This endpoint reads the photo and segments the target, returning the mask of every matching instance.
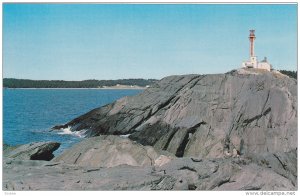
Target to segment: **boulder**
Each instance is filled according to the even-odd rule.
[[[140,167],[149,166],[156,164],[162,165],[166,163],[169,158],[165,154],[163,158],[153,147],[148,146],[144,146],[133,141],[127,138],[123,138],[119,136],[111,136],[100,136],[86,139],[67,150],[53,160],[57,162],[63,162],[69,164],[75,164],[80,166],[97,167],[114,167],[119,165],[142,166]]]
[[[21,145],[17,147],[6,147],[4,153],[4,158],[18,159],[23,160],[44,160],[48,161],[54,158],[53,152],[59,148],[60,144],[61,143],[53,142],[33,142],[33,143]]]

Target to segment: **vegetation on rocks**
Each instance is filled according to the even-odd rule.
[[[284,70],[280,70],[280,72],[286,75],[287,75],[292,78],[297,79],[297,71],[290,71]]]

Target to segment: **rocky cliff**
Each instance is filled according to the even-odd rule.
[[[269,191],[274,190],[288,191],[297,190],[297,81],[277,72],[263,72],[255,70],[237,70],[226,74],[210,75],[191,75],[166,77],[140,94],[132,97],[125,97],[111,104],[93,110],[79,117],[64,125],[55,126],[54,129],[70,129],[90,137],[75,145],[52,160],[52,153],[57,147],[57,143],[38,143],[26,145],[16,148],[6,147],[3,165],[3,190],[10,190],[265,190]],[[50,158],[44,159],[46,153]]]
[[[55,127],[56,129],[69,127],[73,131],[80,131],[88,137],[103,135],[129,135],[129,138],[144,145],[151,145],[157,149],[169,151],[178,157],[189,156],[208,158],[215,158],[229,156],[236,154],[254,154],[268,152],[286,152],[297,148],[297,81],[277,72],[250,72],[234,71],[226,74],[170,76],[163,79],[137,96],[123,98],[111,104],[93,110],[79,117],[64,125]]]

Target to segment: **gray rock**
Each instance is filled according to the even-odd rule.
[[[30,162],[37,162],[35,161],[23,161],[19,162],[12,162],[9,164],[4,164],[3,183],[3,190],[9,190],[13,191],[20,190],[145,190],[150,190],[152,183],[160,181],[162,177],[158,175],[151,175],[151,168],[134,167],[126,165],[109,168],[84,167],[65,164],[61,163],[48,165],[42,162],[39,162],[33,166]]]
[[[116,135],[131,134],[129,138],[145,145],[151,145],[160,150],[166,150],[179,157],[188,156],[207,158],[215,158],[232,156],[233,148],[237,151],[233,154],[249,154],[285,152],[297,148],[297,80],[273,72],[253,73],[234,71],[226,74],[171,76],[163,79],[139,95],[123,98],[111,104],[93,110],[81,116],[62,126],[56,126],[56,128],[70,127],[72,131],[82,131],[87,137],[112,134]]]
[[[297,190],[297,183],[293,183],[288,176],[281,175],[282,171],[276,171],[261,164],[258,164],[256,159],[250,158],[231,158],[205,159],[201,160],[184,157],[185,158],[176,158],[167,163],[162,166],[145,166],[141,167],[124,165],[108,168],[73,165],[63,163],[55,162],[24,160],[8,160],[3,163],[3,191],[30,190],[246,190],[277,191],[293,191]],[[296,167],[297,163],[293,161],[289,161],[289,165],[286,170]],[[288,152],[288,154],[282,152],[281,157],[293,157],[294,152]],[[272,156],[266,154],[265,157]]]
[[[7,144],[3,144],[3,154],[6,154],[11,151],[15,149],[16,148],[18,147],[16,146],[12,146]]]
[[[6,147],[4,151],[4,158],[9,158],[25,160],[44,160],[48,161],[54,158],[53,152],[60,147],[60,143],[54,142],[35,142],[33,143],[21,145],[17,147]]]
[[[285,153],[281,152],[273,153],[268,153],[256,154],[248,155],[248,158],[259,165],[268,168],[270,168],[278,174],[282,176],[283,176],[291,181],[293,185],[297,185],[297,150],[295,149],[293,150]]]
[[[100,136],[87,139],[75,145],[58,156],[53,161],[63,162],[69,164],[75,164],[80,166],[97,167],[113,167],[124,164],[134,166],[150,166],[155,164],[158,158],[162,159],[153,147],[147,146],[143,146],[127,138],[122,138],[118,136],[114,136]],[[162,160],[156,163],[162,165],[168,161]]]
[[[93,110],[64,125],[56,126],[55,129],[69,128],[73,131],[80,131],[90,138],[84,140],[71,148],[50,162],[5,158],[3,164],[3,190],[251,190],[274,191],[293,191],[297,189],[297,81],[276,72],[267,72],[261,73],[249,70],[245,72],[235,71],[225,74],[173,76],[165,78],[136,96],[123,98],[113,103]],[[125,135],[130,138],[104,135]],[[170,156],[165,150],[178,157]]]

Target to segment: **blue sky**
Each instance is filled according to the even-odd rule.
[[[186,4],[164,5],[145,4],[141,5],[135,4],[15,4],[3,4],[3,77],[34,79],[82,80],[87,79],[160,78],[170,75],[193,74],[223,73],[240,67],[243,60],[247,60],[249,56],[249,29],[256,29],[255,53],[261,61],[265,55],[275,69],[297,70],[297,5],[242,5],[198,4],[190,5]]]

